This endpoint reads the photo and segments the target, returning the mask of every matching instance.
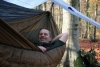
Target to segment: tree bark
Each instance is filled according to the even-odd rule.
[[[74,62],[78,56],[77,51],[79,51],[78,38],[78,25],[79,19],[75,16],[64,10],[63,11],[63,21],[62,32],[64,33],[65,32],[69,32],[69,34],[70,34],[68,39],[66,43],[66,50],[64,55],[62,59],[62,65],[59,67],[74,67]],[[75,8],[78,9],[78,5],[79,1],[77,0],[66,0],[64,1],[71,5]]]
[[[95,43],[96,39],[96,26],[94,26],[94,31],[93,40]],[[95,22],[97,18],[97,13],[98,5],[96,5],[95,16]]]

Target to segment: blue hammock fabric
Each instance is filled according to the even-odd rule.
[[[34,16],[38,14],[40,14],[46,11],[38,10],[30,9],[19,6],[11,3],[5,2],[7,1],[0,0],[0,19],[1,17],[4,21],[9,22],[20,21]]]

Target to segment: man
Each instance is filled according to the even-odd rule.
[[[53,40],[50,31],[46,29],[42,29],[40,30],[38,38],[40,43],[54,43],[54,46],[56,43],[56,41],[61,44],[65,44],[66,41],[67,41],[68,38],[68,33],[63,33],[58,35],[58,36],[56,36]],[[46,52],[47,48],[44,46],[43,45],[38,46],[42,50],[42,52]],[[52,44],[49,45],[50,47]],[[58,41],[57,40],[58,40]],[[54,42],[55,42],[55,43]]]

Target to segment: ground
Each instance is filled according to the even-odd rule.
[[[79,39],[79,44],[81,49],[85,50],[86,52],[90,50],[92,48],[94,48],[94,50],[96,53],[95,59],[100,63],[100,40],[96,41],[98,42],[93,42],[88,39]]]

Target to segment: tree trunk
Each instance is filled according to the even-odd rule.
[[[95,43],[96,39],[96,26],[94,26],[94,31],[93,40]],[[95,22],[97,18],[97,10],[98,6],[96,4],[95,16]]]
[[[70,34],[67,42],[66,43],[66,50],[64,55],[62,59],[62,64],[63,62],[62,66],[59,67],[74,67],[74,62],[78,56],[77,51],[79,51],[78,38],[78,25],[79,19],[75,16],[74,16],[68,12],[64,10],[63,11],[63,23],[62,32],[64,33],[65,32],[69,32],[69,34]],[[66,2],[71,5],[71,3],[73,7],[77,9],[78,9],[78,5],[79,1],[77,0],[68,0],[64,1]]]
[[[88,22],[86,22],[86,27],[85,34],[84,38],[90,38],[90,26],[89,28],[90,23]],[[89,0],[85,0],[87,1],[86,8],[86,14],[89,18],[89,10],[88,12],[89,6]]]

